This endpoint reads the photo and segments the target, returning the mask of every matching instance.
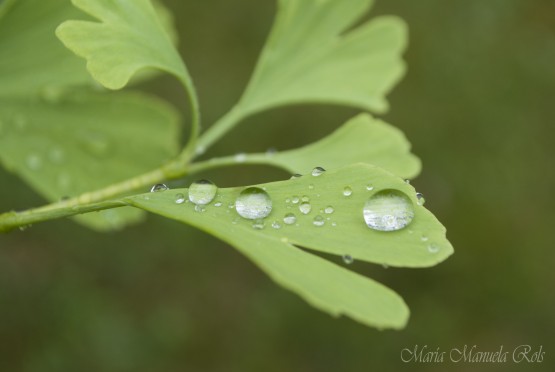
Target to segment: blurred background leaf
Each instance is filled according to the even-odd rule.
[[[411,183],[427,197],[426,205],[448,229],[447,235],[458,252],[439,266],[427,270],[391,269],[355,262],[352,268],[387,285],[403,296],[413,313],[406,329],[400,332],[378,332],[345,318],[336,320],[305,305],[303,301],[278,287],[237,252],[216,239],[180,224],[150,215],[147,223],[118,233],[98,234],[66,221],[51,222],[0,237],[0,335],[2,343],[0,370],[47,371],[72,370],[126,370],[278,371],[397,370],[406,365],[400,361],[400,349],[425,344],[446,349],[476,344],[484,350],[508,349],[522,344],[543,345],[548,357],[541,365],[515,364],[410,364],[412,370],[431,371],[482,369],[502,371],[553,370],[555,298],[551,295],[555,275],[550,263],[555,261],[555,237],[549,233],[552,223],[555,149],[552,145],[555,83],[555,4],[550,0],[471,0],[467,2],[378,0],[372,14],[397,14],[408,22],[411,41],[406,54],[408,73],[390,97],[391,112],[383,119],[403,129],[423,163],[423,173]],[[198,87],[205,123],[211,123],[234,104],[244,87],[272,22],[275,4],[256,0],[203,2],[174,0],[166,2],[175,12],[184,57]],[[218,144],[205,156],[295,148],[318,140],[358,112],[345,108],[310,106],[276,110],[248,119],[267,124],[238,126],[227,141]],[[289,173],[263,167],[246,166],[203,174],[222,187],[285,179]],[[43,201],[18,179],[2,170],[0,210],[40,205]],[[183,108],[184,93],[166,76],[144,88],[152,89]],[[189,185],[190,178],[171,185]]]

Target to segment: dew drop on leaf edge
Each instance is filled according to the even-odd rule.
[[[159,192],[169,190],[169,188],[164,184],[156,184],[151,187],[150,192]]]
[[[325,169],[321,167],[316,167],[312,170],[311,174],[316,177],[322,175],[325,171]]]
[[[410,224],[414,217],[414,211],[412,202],[407,195],[400,191],[392,189],[387,189],[379,192],[370,197],[365,204],[363,210],[363,217],[366,224],[369,228],[380,231],[394,231],[402,229]]]
[[[347,254],[342,256],[343,262],[346,264],[352,264],[354,262],[354,258],[350,255]]]
[[[180,193],[177,193],[175,196],[175,203],[177,204],[181,204],[185,202],[185,198],[184,194]]]
[[[205,179],[201,179],[193,182],[190,186],[188,192],[188,197],[191,202],[197,205],[207,205],[213,200],[216,195],[218,188],[215,184],[210,181]]]
[[[240,192],[235,202],[235,209],[240,216],[244,218],[254,220],[263,218],[269,215],[272,210],[272,201],[267,192],[257,187],[249,187]]]

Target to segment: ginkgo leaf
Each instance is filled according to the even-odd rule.
[[[48,101],[37,99],[5,99],[0,107],[0,161],[8,169],[17,174],[48,200],[57,201],[64,197],[80,195],[138,175],[156,168],[178,152],[179,133],[178,116],[170,106],[149,96],[127,93],[95,94],[84,92],[73,92],[67,96],[59,97],[57,101]],[[87,221],[90,226],[102,229],[121,227],[124,223],[139,219],[136,211],[114,210],[77,217],[82,221]]]
[[[388,106],[384,96],[403,75],[405,68],[400,56],[405,47],[407,37],[405,24],[400,18],[385,16],[376,18],[353,29],[349,29],[370,7],[372,0],[343,0],[339,1],[319,0],[279,0],[277,16],[269,38],[263,50],[252,78],[238,106],[240,110],[250,113],[281,105],[310,102],[321,103],[333,103],[358,107],[380,113],[386,111]]]
[[[410,144],[400,130],[378,119],[373,118],[367,114],[361,114],[348,121],[334,132],[318,141],[297,149],[275,152],[246,154],[239,157],[213,159],[210,163],[214,166],[221,164],[238,164],[242,163],[253,164],[266,164],[280,167],[294,174],[308,174],[316,164],[330,170],[361,162],[378,166],[407,179],[413,178],[420,172],[421,166],[420,160],[410,152]]]
[[[124,198],[129,204],[197,227],[231,244],[248,256],[280,284],[296,292],[316,307],[333,314],[343,313],[368,325],[398,328],[404,325],[408,314],[401,300],[391,292],[354,274],[345,274],[344,270],[324,260],[299,251],[296,246],[338,255],[348,255],[356,259],[398,267],[423,267],[435,265],[448,257],[454,251],[445,236],[445,229],[429,211],[422,206],[415,194],[414,188],[395,175],[376,167],[362,163],[317,175],[309,175],[285,181],[271,183],[255,186],[268,195],[271,205],[270,213],[265,217],[253,220],[242,217],[245,204],[237,204],[237,200],[244,188],[219,189],[215,198],[210,204],[201,206],[185,201],[188,189],[179,189]],[[375,196],[383,195],[383,191],[403,195],[413,216],[406,226],[396,231],[386,231],[369,228],[363,214],[365,204]],[[382,212],[396,215],[399,205],[394,198],[390,206],[382,203]],[[256,208],[262,204],[259,198]]]
[[[136,0],[132,1],[122,0],[72,0],[73,5],[102,22],[78,21],[66,21],[57,28],[56,34],[65,45],[76,54],[87,59],[87,68],[93,77],[108,89],[119,89],[126,85],[130,78],[138,71],[145,68],[155,68],[171,73],[183,82],[192,98],[196,100],[195,92],[190,78],[186,68],[182,61],[152,4],[149,0]]]

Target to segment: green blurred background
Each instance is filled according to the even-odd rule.
[[[345,318],[335,319],[310,307],[298,297],[278,287],[234,249],[212,237],[181,224],[151,215],[146,223],[116,233],[98,234],[67,220],[46,223],[0,237],[0,371],[299,371],[442,370],[523,371],[555,370],[555,240],[549,231],[554,222],[554,189],[555,131],[555,1],[481,0],[457,1],[427,0],[381,0],[369,15],[396,14],[408,21],[410,32],[407,75],[390,96],[391,110],[384,118],[404,131],[424,165],[422,173],[412,184],[427,197],[426,205],[444,223],[456,253],[445,262],[431,269],[386,269],[371,264],[355,263],[352,268],[392,287],[405,298],[413,313],[405,331],[377,331]],[[180,35],[180,48],[198,87],[205,124],[213,122],[235,102],[246,82],[272,22],[275,6],[273,1],[246,0],[178,1],[165,1],[175,14]],[[252,117],[205,156],[291,148],[324,137],[358,110],[324,106],[303,106],[276,110]],[[432,350],[476,345],[482,351],[509,350],[523,343],[545,351],[543,363],[504,363],[402,363],[401,349],[427,345]],[[1,170],[0,211],[41,205],[44,201],[17,178]],[[286,178],[281,170],[247,166],[204,174],[222,187]],[[162,77],[143,87],[172,101],[186,114],[183,94],[170,78]]]

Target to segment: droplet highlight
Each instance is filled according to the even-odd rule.
[[[325,220],[322,216],[318,215],[313,219],[313,225],[320,227],[324,225],[325,224]]]
[[[150,192],[160,192],[165,191],[170,189],[164,184],[156,184],[151,187]]]
[[[184,194],[180,193],[177,193],[175,196],[175,203],[177,204],[181,204],[185,202],[185,198]]]
[[[343,195],[347,197],[352,195],[352,191],[351,187],[347,186],[345,187],[344,187],[343,191]]]
[[[245,189],[240,193],[235,202],[235,208],[237,212],[241,217],[254,220],[263,218],[269,215],[272,209],[272,201],[269,195],[263,189],[256,187],[250,187]]]
[[[284,216],[283,221],[284,223],[288,225],[291,225],[296,223],[296,216],[292,213],[288,213]]]
[[[368,199],[363,208],[363,214],[364,220],[369,228],[380,231],[394,231],[399,230],[409,225],[412,221],[414,217],[414,210],[410,198],[402,192],[397,190],[389,189],[378,192]]]
[[[321,167],[316,167],[312,170],[311,174],[316,177],[322,175],[324,172],[325,174],[325,169]]]
[[[216,195],[218,189],[216,185],[210,181],[205,179],[201,179],[194,182],[190,185],[188,193],[188,197],[191,202],[197,205],[207,205],[213,200]]]
[[[310,203],[306,202],[304,202],[300,204],[299,207],[300,212],[306,215],[307,214],[309,214],[312,208]]]
[[[425,199],[423,194],[418,192],[416,193],[417,203],[419,206],[423,206],[425,203]]]

